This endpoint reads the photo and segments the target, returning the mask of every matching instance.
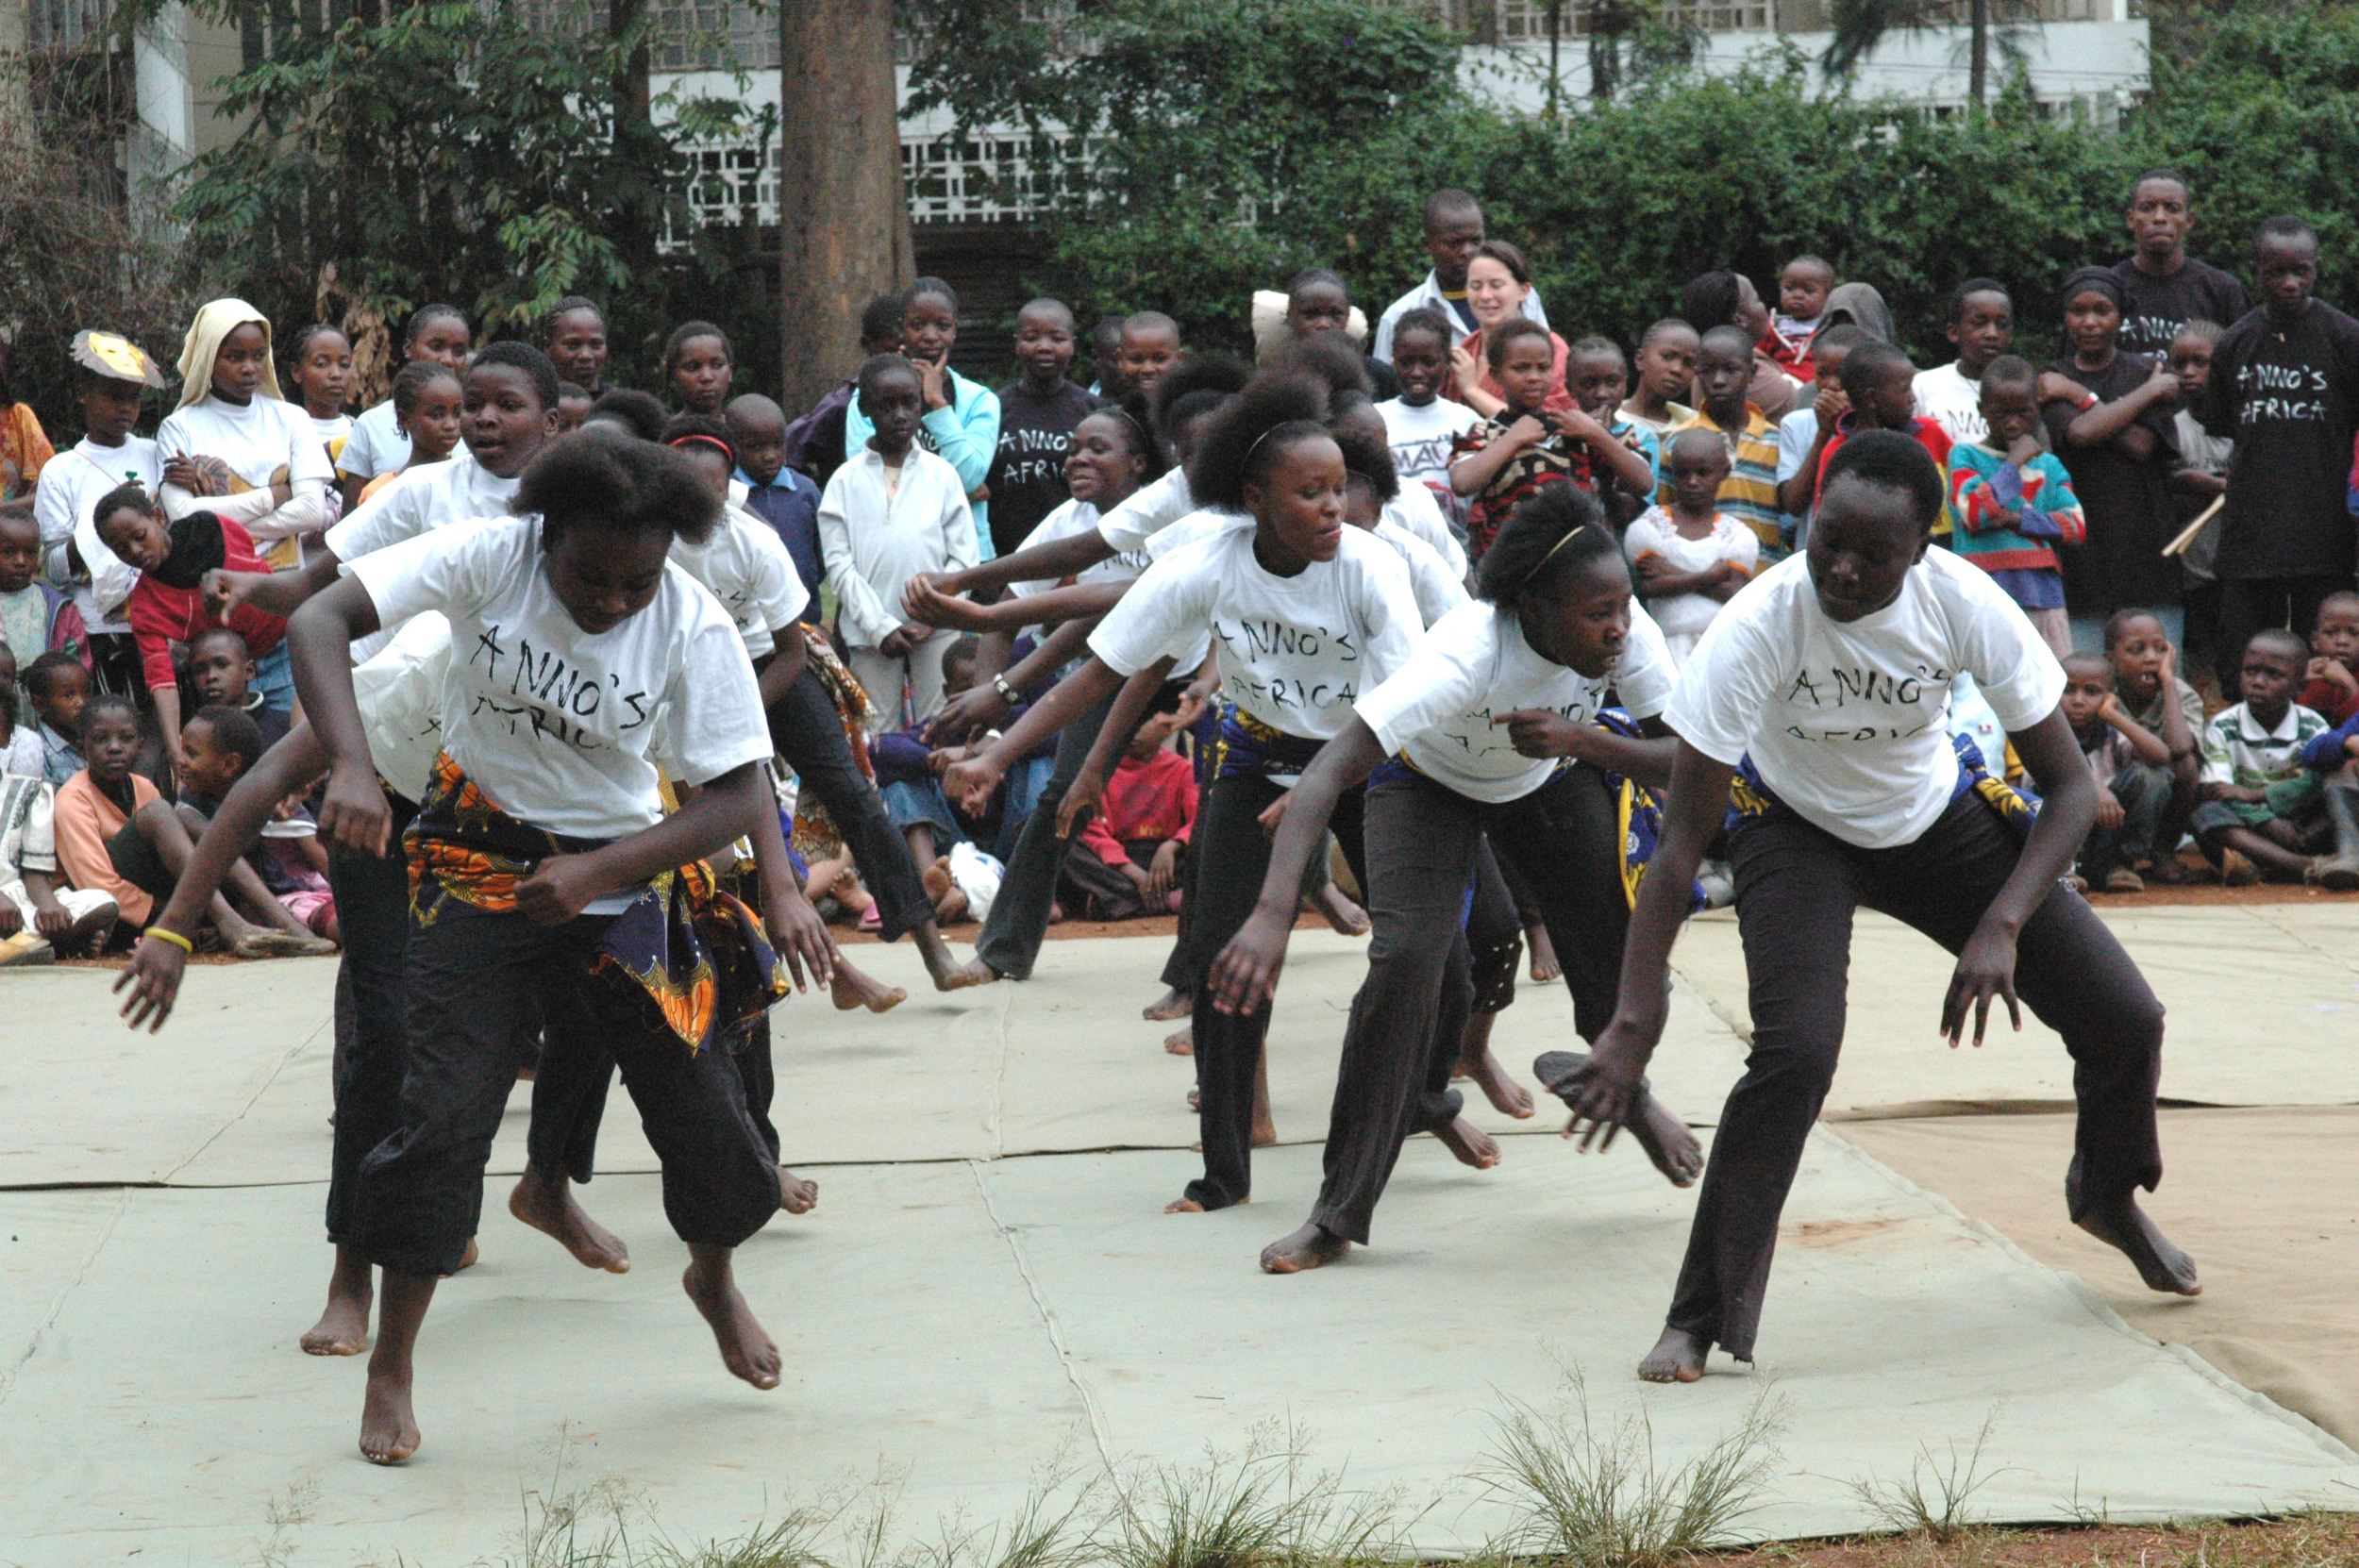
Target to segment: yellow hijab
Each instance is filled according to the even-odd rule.
[[[238,326],[248,324],[259,325],[273,352],[264,368],[260,392],[272,398],[284,400],[275,373],[275,352],[269,321],[252,306],[235,297],[211,301],[200,309],[189,328],[177,364],[182,383],[177,406],[187,407],[199,401],[211,391],[213,366],[224,339]]]

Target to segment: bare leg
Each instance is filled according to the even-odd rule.
[[[510,1194],[509,1206],[513,1218],[556,1239],[585,1267],[620,1274],[629,1272],[627,1248],[622,1241],[593,1220],[573,1197],[570,1181],[548,1182],[528,1164]]]
[[[2195,1262],[2167,1240],[2136,1202],[2134,1191],[2083,1206],[2080,1200],[2076,1169],[2067,1178],[2067,1199],[2078,1227],[2126,1254],[2149,1289],[2161,1293],[2193,1296],[2201,1293]]]
[[[1330,881],[1315,894],[1313,907],[1334,930],[1348,936],[1365,936],[1371,928],[1368,917],[1363,908]]]
[[[1459,1059],[1453,1076],[1471,1077],[1496,1110],[1518,1119],[1531,1118],[1536,1110],[1530,1092],[1513,1078],[1490,1051],[1489,1039],[1497,1015],[1490,1012],[1471,1012],[1460,1046]]]
[[[929,919],[911,932],[937,992],[949,992],[995,981],[999,976],[979,958],[962,965],[955,959],[935,921]]]
[[[733,1281],[730,1248],[705,1243],[690,1243],[692,1260],[682,1278],[683,1287],[713,1331],[725,1364],[732,1375],[761,1390],[775,1389],[779,1382],[780,1359],[777,1347],[761,1326]]]
[[[1682,1330],[1666,1328],[1656,1345],[1642,1361],[1637,1370],[1638,1376],[1646,1381],[1689,1383],[1698,1380],[1703,1375],[1708,1346],[1698,1337]]]
[[[407,1274],[389,1269],[384,1270],[378,1340],[370,1359],[360,1441],[360,1450],[368,1460],[381,1464],[398,1464],[413,1455],[423,1440],[413,1413],[414,1345],[439,1280],[434,1276]]]
[[[1562,966],[1545,926],[1537,926],[1526,929],[1525,934],[1529,945],[1531,979],[1538,984],[1550,982],[1562,977]]]
[[[1278,1136],[1272,1116],[1267,1078],[1266,1055],[1265,1049],[1256,1068],[1251,1143],[1252,1147],[1270,1147],[1277,1143]]]
[[[249,866],[242,860],[233,861],[224,885],[265,917],[260,926],[238,911],[220,892],[214,894],[209,907],[209,916],[226,948],[236,956],[248,959],[333,952],[333,944],[313,936],[272,897]],[[176,879],[183,875],[195,848],[187,825],[176,810],[157,802],[142,809],[132,819],[145,840]]]
[[[301,1337],[298,1346],[309,1354],[320,1356],[347,1356],[359,1354],[369,1346],[368,1327],[374,1294],[371,1266],[354,1248],[339,1244],[326,1309],[318,1323]]]

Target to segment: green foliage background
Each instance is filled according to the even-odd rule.
[[[1736,77],[1654,76],[1625,98],[1548,120],[1505,117],[1460,87],[1454,41],[1424,15],[1368,0],[1114,0],[1082,9],[1094,48],[1060,58],[1046,49],[1046,31],[995,0],[938,0],[915,83],[971,123],[1018,116],[1101,139],[1096,179],[1069,187],[1050,225],[1053,261],[1035,284],[1070,299],[1089,317],[1153,307],[1179,317],[1195,343],[1246,347],[1246,298],[1314,263],[1342,271],[1371,315],[1424,274],[1417,213],[1430,190],[1461,185],[1482,200],[1490,231],[1524,248],[1558,328],[1633,339],[1698,272],[1730,264],[1765,286],[1788,256],[1814,251],[1882,291],[1921,364],[1942,358],[1941,320],[1949,290],[1968,275],[1994,275],[2014,288],[2027,351],[2054,342],[2055,288],[2074,266],[2128,253],[2120,215],[2133,176],[2158,163],[2183,170],[2200,193],[2197,254],[2245,274],[2245,237],[2263,217],[2294,210],[2318,225],[2324,244],[2323,297],[2350,305],[2359,292],[2359,14],[2314,0],[2226,2],[2153,61],[2152,91],[2113,135],[2073,119],[2042,120],[2017,88],[1981,116],[1932,117],[1916,107],[1831,92],[1799,52]]]

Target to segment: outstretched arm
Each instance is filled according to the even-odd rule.
[[[308,788],[326,771],[327,758],[308,723],[296,726],[240,777],[205,827],[169,900],[150,925],[186,939],[194,937],[228,872],[256,841],[279,802]],[[189,954],[184,948],[164,939],[143,935],[112,989],[119,993],[131,987],[120,1011],[134,1031],[144,1025],[159,1032],[174,1008]]]
[[[1676,745],[1663,830],[1633,907],[1626,939],[1615,1015],[1595,1042],[1591,1057],[1564,1089],[1581,1088],[1574,1110],[1574,1126],[1586,1125],[1581,1146],[1600,1139],[1605,1147],[1639,1103],[1644,1074],[1668,1018],[1668,957],[1688,909],[1693,881],[1707,846],[1721,826],[1735,771],[1681,740]]]
[[[1131,675],[1111,709],[1083,763],[1059,804],[1058,826],[1061,836],[1070,836],[1079,812],[1096,806],[1118,757],[1143,719],[1147,709],[1169,677],[1174,659],[1167,657]]]
[[[2067,871],[2097,815],[2097,786],[2066,719],[2059,707],[2031,728],[2009,736],[2041,794],[2043,802],[2013,871],[1983,913],[1960,955],[1943,1007],[1940,1027],[1953,1048],[1961,1042],[1969,1008],[1973,1012],[1973,1043],[1981,1046],[1993,999],[2003,998],[2016,1029],[2021,1029],[2021,1013],[2013,984],[2019,933]]]
[[[1384,746],[1370,727],[1355,715],[1313,758],[1290,794],[1273,843],[1265,877],[1254,911],[1215,959],[1209,976],[1216,1009],[1224,1013],[1252,1012],[1272,998],[1281,971],[1304,871],[1325,833],[1334,807],[1344,792],[1364,782],[1385,759]]]
[[[953,596],[1019,581],[1061,579],[1113,558],[1116,551],[1100,533],[1092,530],[1017,551],[958,572],[919,575],[911,579],[910,590],[923,585],[943,595]],[[912,619],[921,619],[908,597],[909,589],[905,589],[905,605]]]
[[[1104,699],[1123,678],[1096,655],[1032,706],[1007,732],[979,754],[952,765],[942,780],[943,792],[972,814],[979,815],[1009,766]]]
[[[390,835],[391,812],[376,775],[353,686],[350,643],[380,628],[376,607],[359,579],[344,579],[307,601],[289,620],[286,637],[301,705],[328,760],[328,783],[317,822],[319,834],[332,846],[353,855],[383,856]]]

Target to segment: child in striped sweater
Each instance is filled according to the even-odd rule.
[[[1958,443],[1951,450],[1949,475],[1950,509],[1956,523],[1952,542],[1957,552],[1990,572],[2061,659],[2073,651],[2056,543],[2079,544],[2085,536],[2085,518],[2062,462],[2041,443],[2035,372],[2027,360],[2011,355],[1994,359],[1983,374],[1980,404],[1988,433],[1979,442]]]

